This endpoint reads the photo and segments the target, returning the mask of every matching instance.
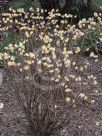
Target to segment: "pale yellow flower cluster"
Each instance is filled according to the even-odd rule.
[[[17,69],[21,72],[26,72],[25,75],[26,80],[29,80],[29,74],[32,72],[39,72],[39,74],[43,74],[45,77],[45,78],[49,77],[51,83],[53,82],[56,84],[60,84],[61,88],[64,92],[66,97],[65,100],[66,102],[71,104],[72,102],[73,108],[76,108],[76,102],[74,96],[72,96],[72,94],[76,93],[74,87],[75,85],[80,86],[82,83],[83,85],[83,89],[86,84],[86,86],[90,84],[94,86],[97,86],[98,84],[96,77],[94,75],[90,75],[85,78],[83,75],[86,71],[90,65],[87,64],[87,61],[79,65],[78,63],[78,59],[77,61],[70,56],[79,55],[81,51],[80,47],[76,47],[75,50],[69,50],[64,46],[60,51],[56,50],[59,48],[56,46],[51,46],[51,44],[47,43],[49,45],[42,45],[42,46],[36,55],[36,52],[31,52],[26,50],[26,46],[25,42],[19,42],[19,44],[10,44],[6,47],[5,48],[5,52],[0,54],[0,60],[2,60],[6,66],[10,68],[11,67],[15,69]],[[77,97],[85,101],[89,101],[89,96],[85,95],[84,92],[81,92]],[[10,51],[14,53],[14,55],[10,55]],[[85,69],[85,66],[87,66],[87,69]],[[85,79],[85,84],[84,82]],[[77,66],[77,70],[76,68]]]
[[[94,13],[96,20],[93,18],[89,18],[87,21],[86,19],[80,20],[78,26],[74,25],[68,24],[68,19],[71,18],[76,17],[69,14],[65,14],[61,17],[64,18],[59,22],[61,23],[57,25],[58,19],[55,18],[62,16],[61,15],[58,11],[59,10],[53,10],[48,13],[50,15],[46,18],[46,22],[44,19],[42,15],[47,11],[37,8],[35,11],[31,6],[28,13],[25,12],[24,9],[19,9],[15,10],[11,8],[9,9],[10,13],[4,13],[2,14],[3,18],[2,20],[5,25],[4,29],[5,31],[5,28],[13,28],[13,26],[16,26],[19,31],[19,33],[24,41],[25,42],[21,42],[14,44],[10,44],[6,47],[4,48],[4,52],[0,54],[0,60],[4,63],[7,68],[12,68],[24,74],[24,78],[29,81],[29,75],[32,76],[36,73],[42,75],[47,79],[50,80],[52,86],[55,85],[60,85],[61,89],[60,89],[64,94],[64,98],[67,103],[72,103],[74,108],[76,108],[76,99],[87,101],[90,100],[88,96],[84,94],[83,90],[89,86],[93,85],[91,86],[97,87],[98,83],[97,79],[95,76],[88,73],[88,68],[90,68],[90,63],[87,61],[81,62],[80,57],[81,51],[82,51],[81,47],[76,44],[79,39],[84,37],[86,31],[82,30],[87,27],[89,29],[94,29],[97,23],[102,26],[102,20],[101,22],[102,15],[97,13],[98,14]],[[90,52],[90,59],[97,59],[98,61],[98,56],[97,54],[96,56],[94,52]],[[76,89],[77,89],[81,90],[80,94],[77,95]]]
[[[48,29],[51,29],[51,25],[55,27],[55,30],[53,34],[52,32],[52,35],[59,37],[63,41],[65,41],[65,45],[68,41],[68,36],[65,40],[64,36],[69,33],[72,34],[72,38],[73,40],[77,40],[77,38],[79,38],[84,35],[84,33],[77,29],[75,25],[72,25],[72,26],[68,24],[68,18],[74,18],[74,16],[70,14],[65,14],[62,16],[58,11],[53,9],[48,13],[50,15],[45,19],[49,20],[46,25],[46,22],[44,18],[44,13],[47,12],[42,9],[36,8],[38,9],[33,9],[32,6],[29,10],[29,11],[27,14],[22,8],[15,10],[11,8],[8,10],[11,12],[7,13],[3,13],[2,16],[2,20],[5,25],[8,29],[14,26],[16,26],[16,28],[20,30],[20,34],[24,37],[29,39],[34,33],[41,33],[43,29],[47,28],[46,32],[50,30]],[[44,33],[43,37],[44,42],[51,42],[52,40],[50,36],[49,38],[49,34],[47,34],[45,35]],[[57,17],[61,17],[63,18],[60,22],[62,26],[61,29],[57,23],[58,21]],[[64,25],[65,29],[64,32],[62,29]],[[50,34],[51,36],[51,32]]]
[[[102,25],[102,14],[100,13],[94,13],[94,17],[90,18],[87,20],[85,18],[79,21],[79,22],[78,24],[79,28],[83,29],[81,28],[88,28],[90,31],[90,29],[95,30],[95,29],[98,24],[101,25]]]

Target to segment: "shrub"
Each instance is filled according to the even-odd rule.
[[[102,48],[101,44],[102,42],[101,37],[102,39],[102,32],[101,34],[102,30],[102,14],[100,13],[96,13],[95,11],[94,16],[94,17],[87,19],[89,20],[83,19],[80,21],[79,20],[78,26],[79,24],[79,28],[83,29],[84,35],[85,36],[81,39],[82,41],[81,40],[81,45],[84,49],[84,47],[90,48],[92,51],[92,49],[96,51],[97,53],[102,52]]]
[[[69,24],[67,19],[70,18],[72,19],[74,16],[67,14],[62,16],[58,11],[52,10],[49,14],[45,21],[43,17],[44,13],[44,10],[36,9],[36,11],[31,7],[29,13],[27,13],[22,9],[15,10],[10,7],[10,12],[2,14],[3,16],[2,20],[5,25],[1,30],[6,32],[15,30],[21,37],[21,42],[16,43],[12,44],[12,43],[5,47],[3,53],[2,51],[0,55],[0,59],[4,64],[6,70],[7,70],[12,81],[11,86],[15,91],[17,98],[21,105],[25,115],[28,121],[30,131],[33,136],[47,136],[60,135],[65,126],[69,124],[72,119],[72,112],[77,109],[80,109],[83,105],[86,106],[90,103],[92,99],[90,96],[91,91],[89,91],[99,87],[99,85],[96,76],[91,73],[92,67],[86,58],[81,59],[82,57],[82,47],[78,46],[78,42],[85,36],[87,31],[92,30],[87,28],[91,23],[91,28],[93,28],[92,26],[96,27],[96,23],[92,23],[93,19],[89,22],[90,21],[83,20],[79,22],[78,26]],[[92,52],[91,51],[90,56],[92,60],[98,61],[98,55]],[[60,22],[60,26],[57,22],[59,21],[56,18],[60,16],[63,18]],[[102,22],[99,18],[97,24],[101,25]]]

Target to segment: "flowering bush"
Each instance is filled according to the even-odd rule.
[[[44,16],[45,12],[48,12],[45,10],[37,8],[36,10],[31,7],[27,13],[23,10],[25,9],[19,9],[15,10],[11,8],[9,9],[9,13],[3,13],[2,16],[2,22],[3,26],[0,30],[6,33],[10,32],[10,31],[14,33],[15,31],[19,34],[23,41],[24,40],[28,39],[30,46],[32,46],[34,41],[36,46],[38,42],[42,39],[37,37],[50,33],[49,32],[54,36],[54,40],[57,37],[61,36],[63,41],[63,36],[66,36],[66,43],[67,47],[68,45],[72,47],[73,46],[80,46],[86,49],[87,48],[93,49],[97,51],[97,54],[100,50],[101,51],[101,41],[102,21],[102,14],[100,13],[94,13],[94,15],[93,17],[88,19],[89,20],[84,19],[80,20],[78,24],[74,25],[72,25],[73,19],[77,17],[70,14],[66,14],[62,15],[56,9],[56,12],[53,8],[50,13],[49,11],[49,16],[47,16],[45,20]],[[33,36],[38,38],[36,38],[35,37],[35,41],[33,40]],[[51,33],[52,28],[54,30],[52,32]],[[53,35],[53,32],[54,31],[55,34]],[[36,31],[36,35],[35,33]],[[67,35],[66,33],[67,31]]]
[[[12,43],[5,47],[4,46],[4,51],[0,53],[0,60],[3,62],[6,69],[8,71],[12,81],[12,86],[17,94],[17,98],[21,105],[27,118],[32,135],[41,136],[60,135],[61,131],[70,121],[71,117],[71,113],[76,109],[80,109],[81,106],[89,104],[94,100],[90,96],[91,90],[99,88],[99,84],[95,75],[92,74],[92,67],[86,57],[82,59],[83,46],[78,46],[78,42],[86,36],[89,31],[93,31],[95,33],[95,28],[101,28],[102,23],[101,18],[101,14],[97,14],[97,18],[95,23],[94,17],[88,20],[88,21],[84,19],[80,21],[78,25],[72,25],[68,23],[68,19],[74,16],[66,14],[62,16],[62,20],[59,22],[58,18],[62,15],[57,11],[53,10],[49,12],[49,16],[45,20],[43,17],[44,10],[36,9],[36,11],[32,8],[29,9],[29,13],[26,13],[23,9],[19,9],[16,11],[10,7],[10,13],[2,13],[3,17],[2,20],[5,25],[1,30],[6,32],[15,30],[21,37],[21,41],[17,43],[12,44]],[[93,52],[90,53],[90,58],[96,62],[98,61],[98,55]]]

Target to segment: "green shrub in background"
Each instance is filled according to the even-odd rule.
[[[40,7],[40,5],[39,0],[21,0],[15,1],[17,0],[12,0],[8,5],[10,6],[8,7],[13,7],[15,9],[21,8],[28,9],[30,7],[34,7],[35,8]]]
[[[92,3],[91,7],[92,11],[99,12],[101,11],[100,7],[102,7],[102,0],[93,0]]]

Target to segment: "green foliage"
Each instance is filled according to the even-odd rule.
[[[21,40],[20,36],[16,33],[12,32],[7,32],[9,33],[2,33],[1,36],[2,34],[2,39],[3,39],[1,43],[0,44],[0,52],[3,52],[4,51],[4,47],[8,46],[10,43],[18,43],[20,40],[21,42]],[[0,67],[3,67],[4,65],[4,64],[1,60],[0,62]],[[12,53],[11,54],[12,56]]]
[[[92,5],[91,7],[92,11],[100,12],[100,8],[102,5],[102,0],[93,0]]]
[[[40,4],[38,0],[28,0],[30,1],[24,0],[17,0],[19,1],[14,0],[9,3],[9,7],[13,7],[15,9],[21,8],[28,9],[30,7],[34,7],[35,8],[40,7]]]
[[[16,33],[10,32],[7,34],[3,34],[2,38],[3,38],[2,42],[0,44],[0,52],[3,52],[4,48],[5,47],[9,45],[11,43],[16,44],[14,43],[18,43],[21,39],[19,35]]]
[[[102,26],[101,25],[97,23],[97,24],[94,29],[90,29],[86,28],[82,31],[84,31],[84,36],[83,37],[79,39],[78,45],[80,45],[83,49],[84,52],[88,47],[90,51],[94,51],[98,53],[101,52],[102,52]]]

